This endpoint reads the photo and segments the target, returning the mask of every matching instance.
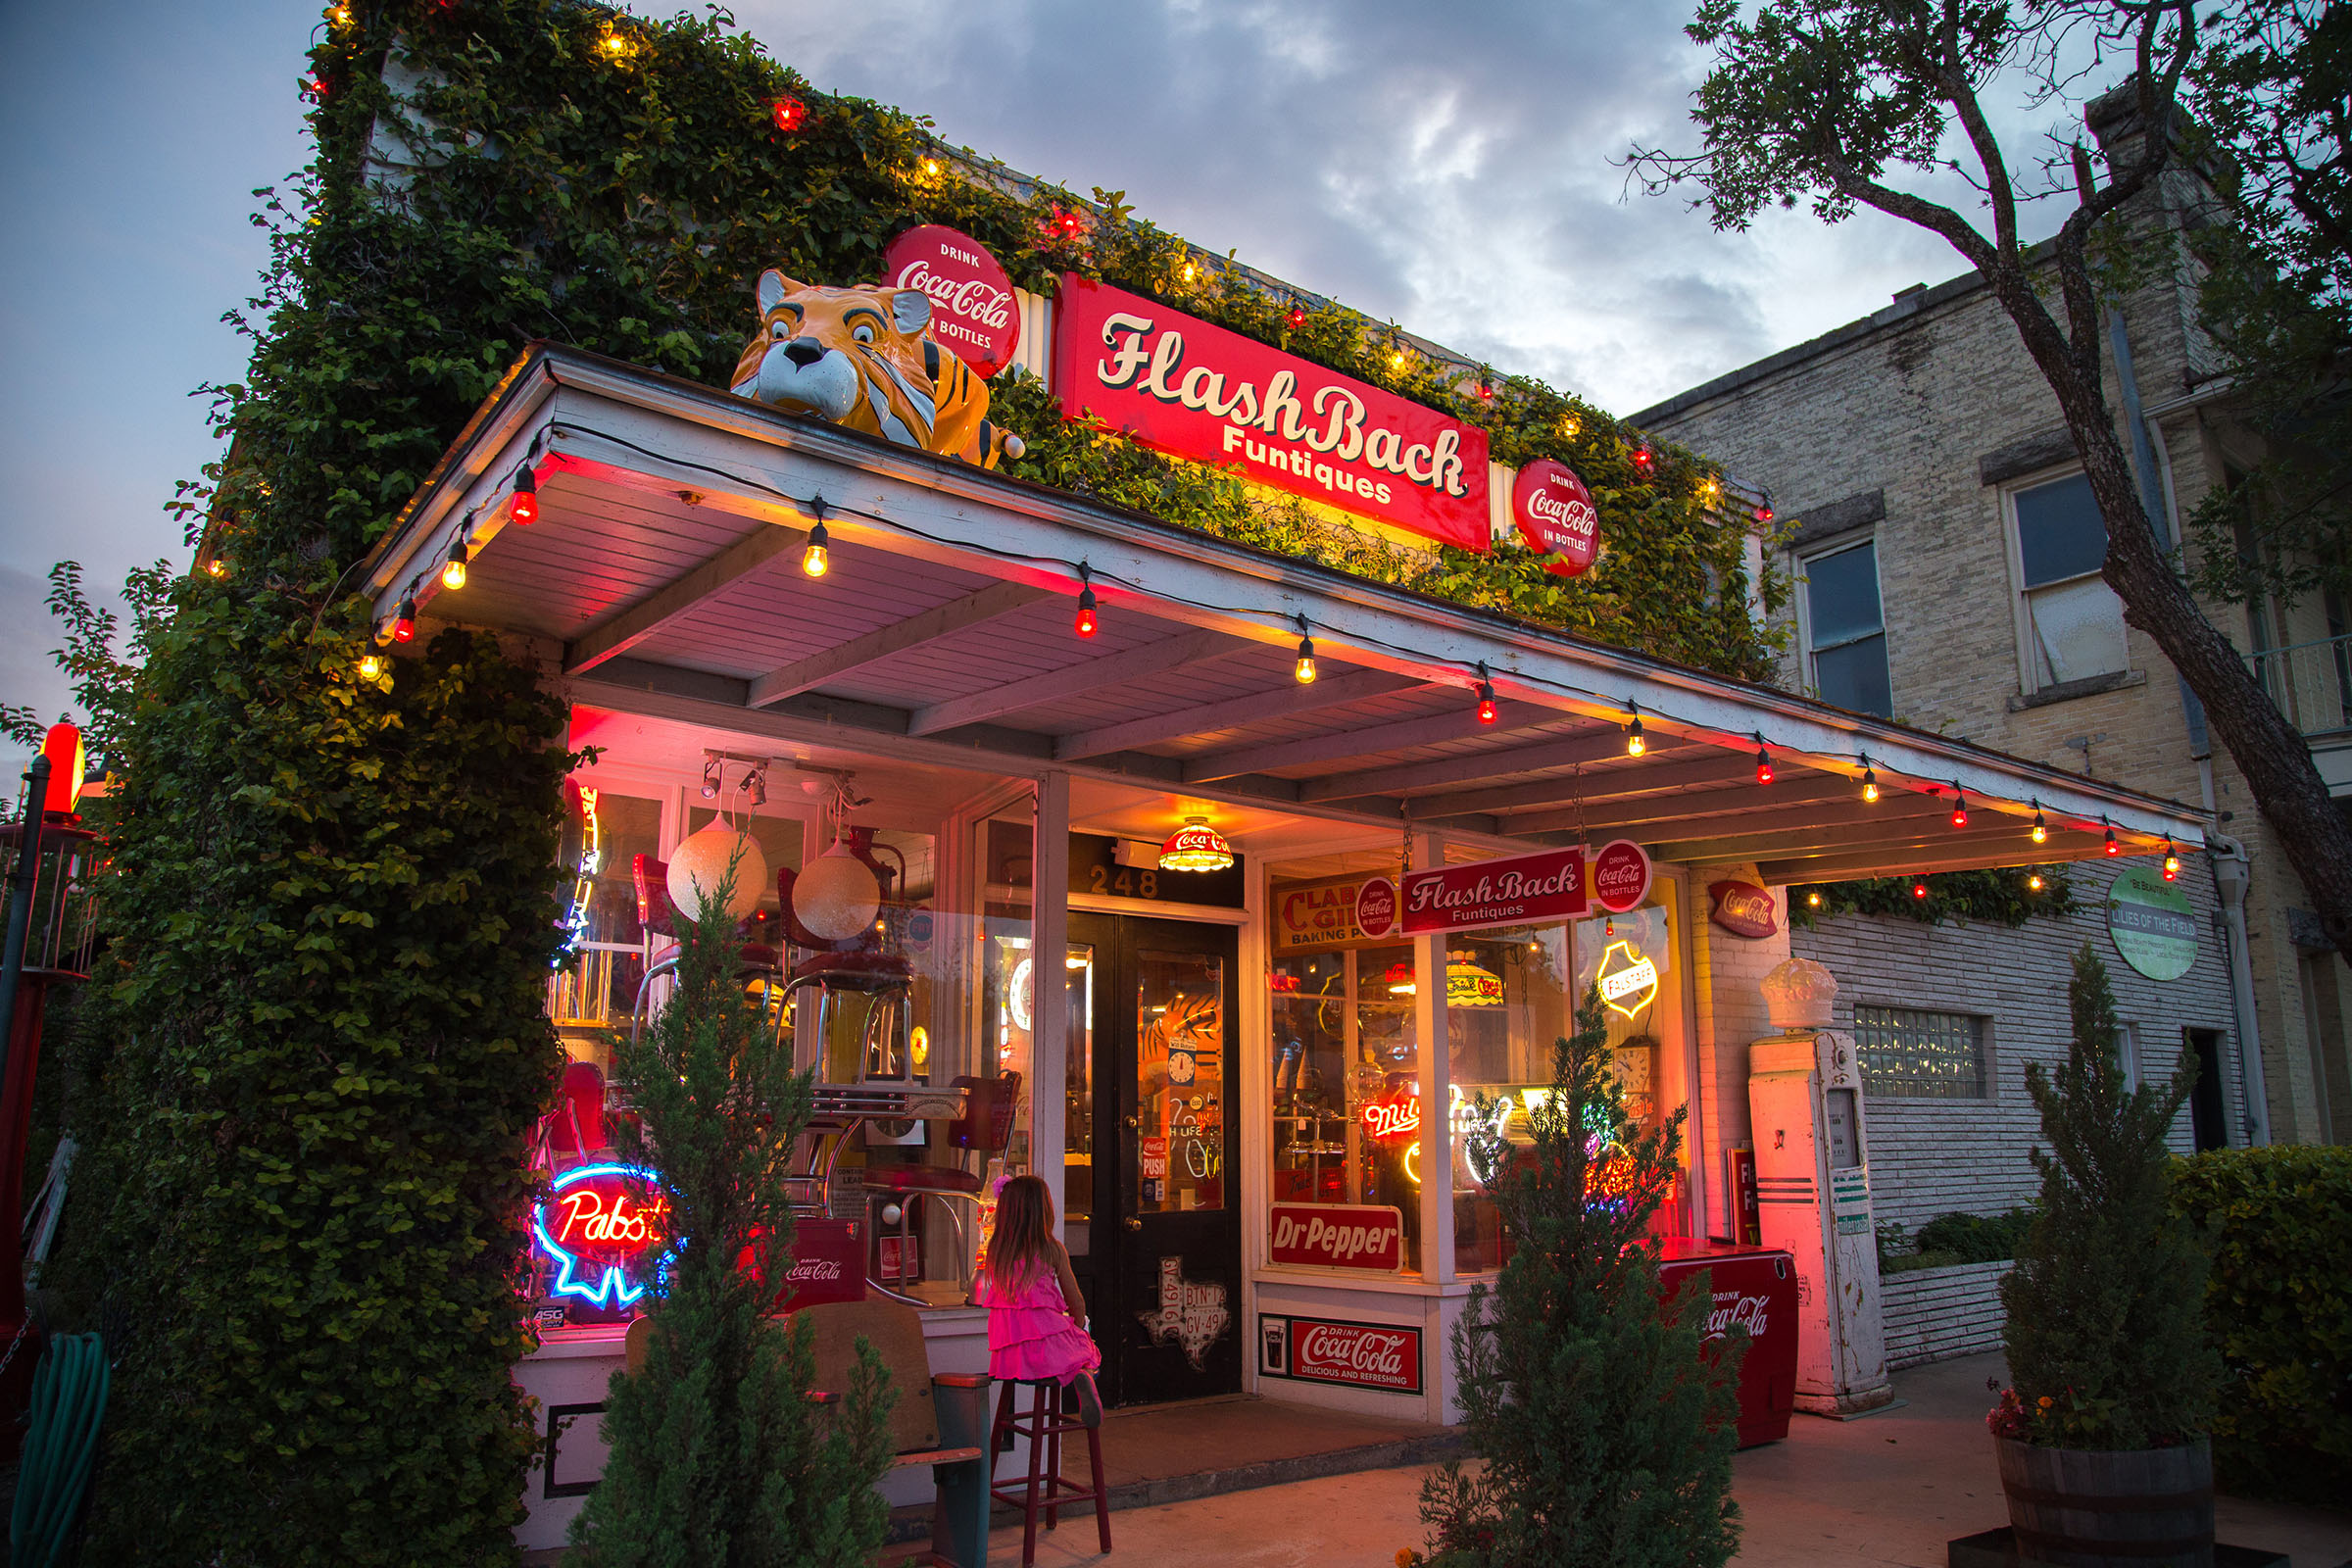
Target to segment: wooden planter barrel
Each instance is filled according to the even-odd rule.
[[[2211,1568],[2215,1561],[2215,1510],[2209,1440],[2162,1449],[2096,1451],[2044,1447],[1999,1437],[1993,1439],[2019,1557],[2073,1568]]]

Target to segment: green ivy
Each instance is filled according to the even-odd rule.
[[[1923,876],[1885,878],[1790,887],[1788,905],[1792,923],[1811,929],[1822,919],[1852,913],[1900,916],[1929,924],[1980,922],[2019,929],[2033,918],[2071,915],[2080,907],[2071,879],[2064,869],[2052,866],[1931,873]],[[2030,885],[2036,876],[2042,884],[2038,890]]]

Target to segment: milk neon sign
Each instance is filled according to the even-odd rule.
[[[575,1297],[605,1309],[631,1306],[646,1294],[656,1269],[646,1269],[647,1256],[661,1237],[665,1206],[659,1196],[655,1171],[612,1162],[577,1167],[555,1178],[549,1200],[537,1209],[532,1227],[541,1250],[559,1265],[552,1294]],[[647,1187],[656,1187],[650,1203],[640,1198]]]

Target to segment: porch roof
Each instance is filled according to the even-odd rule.
[[[1402,819],[1463,835],[1537,844],[1634,838],[1658,858],[1709,868],[1752,862],[1774,883],[2098,858],[2109,825],[2129,855],[2200,842],[2206,818],[2186,806],[1795,696],[1397,589],[766,408],[708,387],[569,349],[534,345],[465,428],[366,565],[379,619],[413,597],[421,616],[527,638],[579,705],[705,724],[747,737],[849,747],[876,741],[910,759],[1029,775],[1052,769],[1393,830]],[[813,579],[799,569],[812,496],[825,499],[831,570]],[[537,467],[540,520],[516,527],[504,505],[517,467]],[[1101,604],[1099,635],[1083,640],[1071,628],[1082,562]],[[443,591],[438,572],[462,530],[474,542],[466,586]],[[1320,679],[1293,678],[1300,615],[1312,630]],[[1472,694],[1483,662],[1500,704],[1496,723],[1477,723]],[[1621,726],[1638,705],[1648,755],[1628,758]],[[1970,825],[1951,826],[1954,787],[1966,789]],[[1757,747],[1768,748],[1776,780],[1757,785]],[[1884,794],[1866,806],[1858,786],[1867,765]],[[2045,845],[2030,841],[2036,802],[2051,830]]]

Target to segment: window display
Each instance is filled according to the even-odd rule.
[[[1413,1008],[1414,978],[1410,946],[1398,944],[1276,957],[1269,977],[1272,1061],[1273,1193],[1274,1202],[1395,1206],[1402,1214],[1406,1270],[1419,1268],[1417,1077],[1420,1065]]]

